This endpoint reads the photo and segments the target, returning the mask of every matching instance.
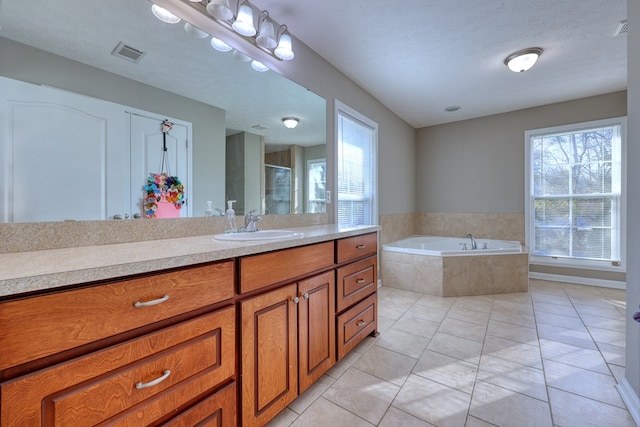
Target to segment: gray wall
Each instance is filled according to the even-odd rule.
[[[107,72],[5,39],[0,37],[0,75],[6,77],[37,84],[43,84],[159,114],[193,123],[193,188],[193,215],[202,216],[208,200],[212,200],[215,206],[224,206],[224,176],[225,114],[223,110]]]
[[[327,155],[329,159],[335,157],[334,144],[335,138],[334,121],[334,99],[338,100],[379,124],[378,173],[379,214],[410,213],[415,211],[415,190],[416,186],[414,170],[415,144],[415,130],[369,94],[298,40],[294,39],[295,59],[291,61],[264,61],[270,67],[323,97],[327,100],[327,138],[330,143],[327,147]],[[335,176],[332,164],[328,163],[328,176]],[[328,209],[335,208],[335,191],[333,203]]]
[[[511,213],[524,212],[524,131],[526,130],[626,115],[626,91],[484,117],[424,128],[417,130],[416,149],[416,181],[417,185],[416,206],[418,212],[446,212]]]
[[[627,183],[628,187],[627,236],[627,258],[635,262],[628,262],[627,279],[627,313],[626,352],[626,378],[638,396],[640,396],[640,324],[633,321],[631,317],[634,312],[640,310],[640,264],[636,261],[640,259],[640,247],[637,243],[640,238],[640,224],[637,220],[640,216],[640,168],[636,165],[640,164],[640,52],[638,48],[640,44],[640,28],[636,25],[628,32],[628,112]],[[640,1],[627,1],[629,22],[640,23]],[[636,410],[640,411],[640,397],[638,397]]]

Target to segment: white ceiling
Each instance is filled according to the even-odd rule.
[[[627,35],[613,37],[619,22],[626,19],[626,0],[409,0],[400,2],[383,0],[253,0],[253,4],[268,11],[278,22],[286,24],[293,34],[415,128],[531,107],[626,89]],[[527,47],[542,47],[544,51],[535,67],[528,72],[516,74],[508,70],[503,61],[509,54]],[[458,112],[448,113],[443,109],[453,105],[462,106]]]
[[[225,110],[227,133],[245,131],[264,136],[270,152],[281,145],[292,144],[310,146],[326,142],[326,104],[324,99],[272,71],[257,73],[248,64],[236,60],[231,53],[220,53],[211,48],[208,38],[196,40],[184,31],[184,22],[174,25],[161,22],[152,15],[150,2],[143,0],[54,0],[44,1],[0,0],[0,36],[40,49],[221,108]],[[120,41],[146,53],[137,64],[115,57],[111,53]],[[300,118],[300,125],[294,130],[286,129],[280,120],[288,115]],[[161,105],[154,113],[163,114]],[[29,72],[25,70],[25,79],[29,80]],[[0,62],[11,58],[1,57]]]
[[[619,22],[626,19],[626,0],[408,0],[400,3],[382,0],[252,0],[253,5],[269,11],[274,20],[287,25],[292,34],[318,53],[415,128],[504,112],[626,89],[627,36],[613,36]],[[231,57],[211,51],[207,40],[189,39],[181,27],[161,23],[151,16],[148,1],[116,0],[54,0],[44,1],[0,0],[0,36],[12,39],[226,109],[230,128],[246,130],[251,126],[261,124],[283,133],[278,119],[286,115],[302,115],[302,124],[307,116],[324,113],[324,102],[313,100],[296,105],[288,103],[289,97],[276,95],[290,92],[296,100],[305,89],[281,79],[273,71],[257,76],[245,65],[233,60],[231,73],[222,71],[221,64]],[[542,47],[544,51],[536,66],[528,72],[515,74],[502,63],[506,55],[527,47]],[[109,55],[120,40],[146,52],[145,58],[136,66]],[[253,95],[247,104],[240,105],[243,97],[237,95],[244,86]],[[238,85],[239,77],[249,72],[253,77],[250,85]],[[266,93],[274,94],[278,101],[265,111]],[[308,140],[324,138],[324,129],[321,125]],[[455,105],[462,106],[458,112],[448,113],[443,109]],[[273,139],[284,141],[291,133]],[[212,81],[222,81],[222,86],[213,86]]]

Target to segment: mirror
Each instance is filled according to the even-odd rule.
[[[182,210],[181,216],[203,216],[209,200],[214,208],[225,209],[227,199],[237,199],[236,213],[255,209],[263,214],[324,212],[323,202],[326,135],[326,101],[322,98],[273,71],[258,72],[230,52],[222,53],[212,49],[209,38],[196,38],[186,32],[184,21],[174,25],[161,22],[152,15],[150,2],[143,0],[24,2],[20,0],[4,0],[0,5],[0,54],[7,59],[0,62],[0,76],[83,95],[124,106],[127,113],[149,115],[160,124],[162,119],[167,118],[191,125],[188,144],[192,153],[185,179],[188,187],[187,209]],[[143,179],[134,179],[130,170],[119,169],[116,177],[106,176],[103,180],[113,188],[122,186],[124,194],[99,209],[100,216],[80,219],[98,219],[133,213],[131,205],[141,206]],[[289,116],[299,117],[299,125],[294,129],[285,128],[281,119]],[[60,221],[55,215],[47,218],[47,208],[35,221]],[[120,146],[124,154],[119,158],[125,165],[133,154]],[[112,52],[124,52],[125,56],[142,55],[137,63]],[[5,154],[0,153],[0,161],[4,169],[10,162]],[[68,194],[80,193],[68,184],[64,191]],[[60,164],[60,168],[73,169],[74,163]],[[288,172],[274,175],[273,170]]]

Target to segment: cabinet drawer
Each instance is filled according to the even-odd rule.
[[[377,233],[370,233],[368,234],[360,235],[338,240],[336,242],[336,263],[342,263],[357,259],[369,255],[377,254]]]
[[[337,346],[338,360],[343,357],[363,340],[365,339],[367,335],[376,330],[377,326],[377,294],[373,294],[358,304],[337,317]]]
[[[230,307],[123,343],[0,384],[2,399],[0,403],[1,423],[2,427],[28,425],[92,425],[109,419],[110,425],[144,425],[165,415],[233,376],[235,372],[235,307]],[[136,387],[140,383],[150,386],[142,388]],[[154,381],[164,377],[164,381]]]
[[[375,292],[377,288],[377,282],[376,278],[377,272],[377,256],[373,256],[337,269],[337,288],[336,311],[340,312],[371,294]]]
[[[164,427],[197,426],[200,427],[234,427],[237,425],[236,400],[236,387],[235,382],[226,386],[209,397],[206,398],[189,409],[184,411],[171,419],[167,422],[161,424]]]
[[[333,241],[282,250],[273,252],[245,257],[240,259],[240,293],[244,293],[310,273],[323,268],[333,266]]]
[[[76,347],[222,301],[233,297],[233,261],[196,267],[103,285],[3,303],[0,304],[0,346],[2,353],[0,360],[0,370]]]

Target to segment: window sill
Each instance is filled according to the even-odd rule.
[[[611,261],[606,261],[590,260],[555,257],[535,255],[529,254],[529,264],[561,267],[577,269],[604,271],[609,271],[621,273],[626,273],[626,268],[623,261],[619,261],[620,265],[613,265]]]

